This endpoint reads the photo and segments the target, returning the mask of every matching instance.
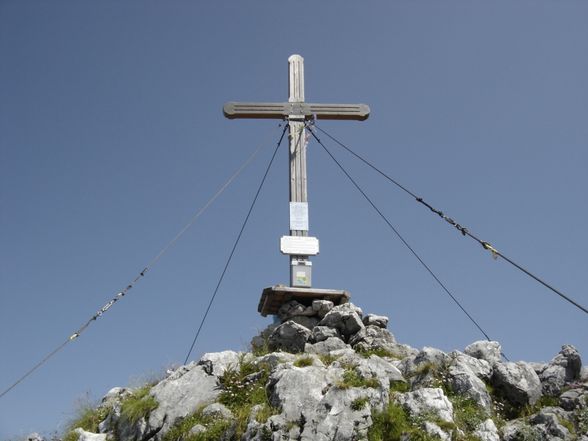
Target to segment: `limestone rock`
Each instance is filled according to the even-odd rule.
[[[377,326],[370,325],[365,327],[350,338],[349,343],[357,350],[375,350],[379,349],[387,351],[391,353],[395,353],[396,346],[396,342],[392,334],[386,329],[381,328]]]
[[[114,387],[108,391],[106,395],[102,398],[101,403],[108,406],[121,401],[131,395],[131,391],[127,388],[121,387]]]
[[[443,421],[448,422],[453,422],[453,408],[452,404],[443,392],[442,388],[424,388],[418,390],[397,395],[396,399],[410,414],[414,416],[434,414]]]
[[[451,364],[458,364],[467,366],[477,377],[484,380],[488,380],[491,378],[493,370],[491,365],[487,361],[482,359],[478,359],[463,353],[456,351],[449,354],[452,359]]]
[[[202,409],[202,416],[207,417],[214,417],[222,419],[233,419],[233,414],[227,407],[220,403],[212,403]]]
[[[333,302],[328,300],[314,300],[312,303],[312,308],[315,312],[319,319],[322,319],[334,306]]]
[[[315,408],[322,399],[323,395],[322,390],[328,386],[325,369],[313,366],[310,366],[304,369],[289,369],[279,365],[278,368],[271,374],[267,389],[269,393],[269,399],[271,404],[282,409],[282,416],[288,421],[296,421],[300,419],[303,413],[308,414],[310,409]]]
[[[459,394],[464,395],[474,401],[478,406],[482,408],[490,415],[492,411],[492,401],[490,396],[487,391],[485,383],[477,377],[467,363],[457,358],[449,368],[448,373],[448,381],[453,391]]]
[[[285,352],[274,352],[265,355],[256,359],[256,364],[265,364],[269,365],[272,369],[281,364],[295,361],[296,357],[295,355]]]
[[[152,388],[150,393],[160,405],[149,415],[148,424],[148,432],[155,432],[159,430],[167,431],[177,420],[193,413],[198,407],[211,403],[216,400],[220,392],[216,376],[207,374],[204,367],[192,363],[181,368]]]
[[[543,440],[542,434],[538,428],[530,426],[521,420],[514,420],[506,423],[502,430],[503,441],[537,440]]]
[[[228,368],[234,368],[238,366],[240,358],[242,354],[232,351],[221,351],[223,352],[211,353],[205,353],[200,359],[197,364],[203,367],[205,371],[208,375],[222,376]]]
[[[334,351],[350,347],[340,339],[336,337],[330,337],[325,340],[312,344],[307,343],[305,347],[304,352],[315,354],[328,354]]]
[[[547,395],[558,395],[566,384],[579,379],[582,366],[580,355],[576,349],[570,345],[564,345],[558,355],[551,360],[544,370],[540,373],[539,377],[542,383],[543,393]]]
[[[337,329],[325,326],[315,326],[312,331],[312,337],[315,342],[320,342],[325,340],[330,337],[342,338]]]
[[[560,395],[560,406],[567,411],[571,411],[578,407],[580,407],[584,405],[588,406],[588,385],[583,388],[577,388],[571,389],[565,392]]]
[[[403,374],[410,382],[413,389],[436,387],[438,384],[440,374],[451,358],[442,351],[435,348],[425,347],[416,354],[402,360],[399,364],[399,368]]]
[[[35,432],[28,435],[27,434],[26,441],[45,441],[45,439],[39,434]]]
[[[107,435],[105,434],[97,434],[90,432],[85,431],[80,428],[78,428],[74,430],[78,435],[78,441],[107,441]]]
[[[471,356],[475,358],[486,360],[491,365],[501,362],[501,346],[499,342],[482,340],[483,341],[477,341],[467,346],[464,351],[466,354]]]
[[[294,300],[291,300],[281,305],[278,311],[278,316],[283,323],[295,316],[311,316],[316,314],[312,307],[308,307]]]
[[[543,438],[548,439],[558,438],[564,440],[571,439],[569,430],[560,423],[560,419],[566,419],[567,415],[561,409],[549,407],[541,410],[535,415],[529,418],[529,421],[534,425],[536,430],[543,434]]]
[[[316,413],[308,418],[302,430],[300,439],[304,441],[357,440],[367,440],[367,430],[372,423],[371,416],[371,406],[380,406],[383,401],[382,391],[371,388],[357,388],[341,389],[333,386],[327,392],[317,408]],[[367,400],[364,406],[354,410],[352,403],[365,399]]]
[[[527,364],[523,362],[498,363],[494,365],[494,372],[491,381],[497,391],[513,404],[523,406],[528,404],[532,405],[536,403],[541,396],[541,384],[539,378],[533,369]]]
[[[497,427],[492,419],[487,419],[478,426],[474,432],[474,435],[478,437],[482,441],[500,441],[500,438]]]
[[[342,335],[347,337],[356,333],[362,329],[364,325],[361,319],[362,313],[361,309],[350,303],[339,305],[332,308],[319,323],[319,326],[326,326],[337,329]]]
[[[197,435],[202,434],[207,431],[206,427],[202,425],[198,424],[197,424],[191,428],[189,432],[190,435]]]
[[[310,316],[299,315],[295,316],[292,316],[289,320],[307,328],[307,329],[311,330],[315,327],[316,327],[319,322],[319,318],[315,316]]]
[[[276,328],[269,338],[269,346],[271,350],[283,350],[289,352],[295,353],[304,351],[305,345],[311,335],[311,331],[307,328],[292,321],[287,321]]]
[[[382,328],[387,328],[389,320],[389,318],[385,316],[382,316],[373,314],[369,314],[363,317],[363,322],[365,326],[376,326]]]
[[[450,435],[441,429],[438,425],[434,423],[429,421],[425,421],[424,426],[424,430],[435,439],[439,439],[442,441],[450,441],[451,439]]]

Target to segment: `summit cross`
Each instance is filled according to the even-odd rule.
[[[317,238],[308,237],[308,206],[306,162],[306,121],[315,119],[336,120],[357,120],[362,121],[368,118],[370,110],[366,104],[326,104],[306,103],[304,92],[304,61],[301,55],[293,55],[288,58],[289,66],[289,102],[264,103],[229,102],[225,104],[223,110],[225,117],[232,119],[281,119],[289,122],[290,201],[290,235],[281,238],[281,252],[290,255],[290,283],[292,287],[308,288],[312,286],[311,270],[312,266],[309,256],[318,254],[319,250]]]

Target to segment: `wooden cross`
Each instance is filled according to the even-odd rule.
[[[304,59],[299,55],[293,55],[288,58],[289,66],[289,102],[275,103],[253,103],[231,102],[225,104],[223,109],[225,117],[232,119],[246,118],[263,119],[280,119],[287,120],[289,125],[290,196],[290,235],[282,238],[281,247],[283,254],[290,254],[290,282],[292,287],[311,288],[311,263],[308,256],[318,254],[318,239],[308,237],[308,219],[305,121],[314,119],[341,120],[364,120],[368,118],[370,110],[366,104],[320,104],[306,103],[304,93]]]

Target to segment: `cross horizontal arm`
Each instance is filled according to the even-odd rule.
[[[326,104],[298,102],[272,103],[255,103],[229,102],[224,105],[223,110],[225,117],[232,119],[246,118],[251,119],[284,119],[289,116],[298,116],[308,120],[313,118],[329,120],[357,120],[361,121],[365,120],[369,117],[370,109],[368,105],[364,104]]]

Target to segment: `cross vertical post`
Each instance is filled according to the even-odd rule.
[[[288,118],[289,125],[290,199],[290,236],[308,236],[308,201],[307,184],[305,115],[291,114]],[[288,58],[289,66],[289,103],[303,103],[305,99],[304,94],[304,59],[299,55],[293,55]],[[312,264],[307,256],[290,255],[290,286],[311,287],[311,274]]]

